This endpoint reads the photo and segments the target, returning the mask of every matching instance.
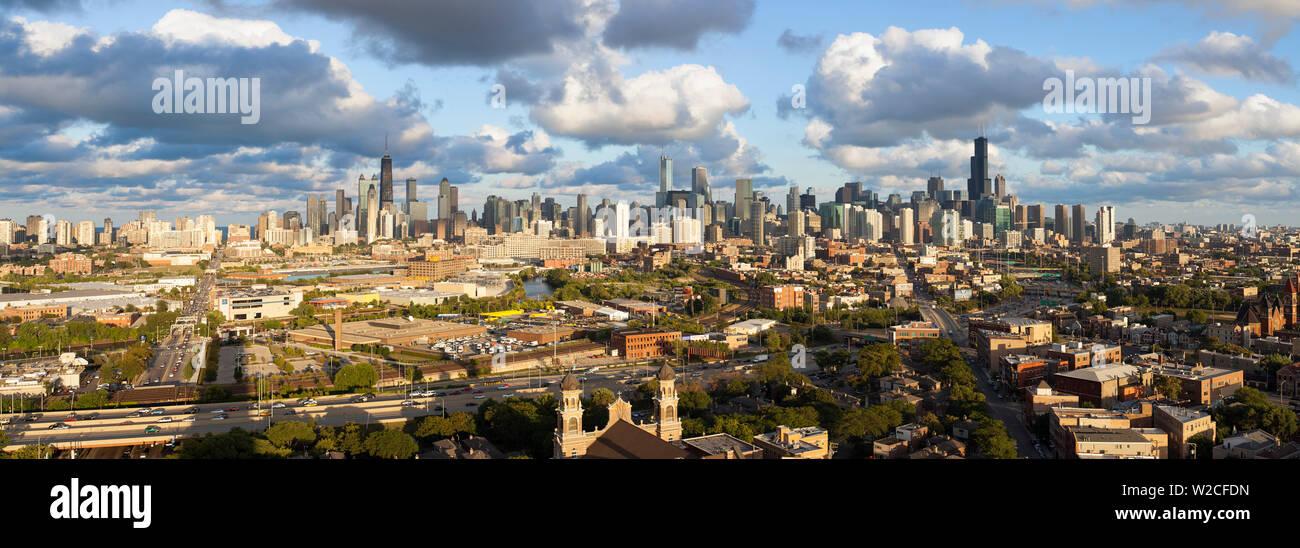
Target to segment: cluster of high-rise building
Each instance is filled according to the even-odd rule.
[[[141,211],[139,218],[115,228],[109,218],[99,230],[92,221],[73,222],[46,216],[29,216],[24,224],[0,218],[0,244],[27,242],[67,247],[106,244],[141,245],[159,249],[197,249],[222,243],[251,240],[273,245],[313,245],[326,236],[333,245],[432,235],[437,239],[465,241],[467,228],[480,227],[486,235],[525,234],[544,237],[606,239],[615,252],[642,244],[698,244],[732,238],[748,239],[753,245],[798,250],[808,237],[919,245],[963,246],[969,239],[1008,248],[1034,243],[1109,245],[1118,238],[1132,237],[1133,222],[1117,231],[1113,206],[1101,206],[1089,220],[1084,204],[1022,204],[1010,191],[1003,175],[989,172],[987,138],[976,137],[966,189],[947,189],[941,176],[928,177],[925,190],[914,191],[907,199],[897,193],[884,196],[856,181],[835,190],[833,201],[819,204],[811,187],[802,193],[792,186],[781,204],[754,189],[753,178],[736,178],[734,201],[716,200],[704,166],[692,167],[689,190],[674,188],[673,158],[659,157],[659,183],[653,206],[606,199],[593,205],[586,194],[578,194],[573,206],[563,206],[553,197],[513,200],[496,194],[487,196],[481,211],[466,213],[460,209],[458,188],[444,178],[439,184],[436,204],[419,201],[416,178],[407,178],[403,202],[395,201],[392,158],[385,150],[378,174],[358,177],[355,198],[339,187],[332,200],[325,194],[308,193],[304,211],[265,211],[252,226],[230,224],[223,235],[210,215],[163,221],[151,210]]]

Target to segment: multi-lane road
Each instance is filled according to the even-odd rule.
[[[149,368],[135,380],[135,386],[162,385],[178,385],[188,383],[190,379],[183,378],[185,362],[192,356],[191,351],[195,342],[194,333],[195,327],[209,309],[211,292],[215,283],[215,273],[220,267],[219,259],[214,257],[208,271],[202,275],[191,298],[185,302],[177,320],[167,337],[158,342],[154,349],[154,358]]]
[[[480,382],[471,389],[432,388],[439,396],[410,398],[405,392],[380,393],[373,401],[352,402],[353,394],[317,397],[317,405],[305,405],[299,400],[264,400],[259,408],[254,402],[158,406],[150,410],[162,409],[161,414],[138,416],[139,408],[126,408],[78,411],[74,421],[64,421],[74,415],[67,411],[0,415],[0,419],[11,422],[5,428],[10,437],[9,450],[35,443],[54,444],[60,447],[86,447],[166,442],[174,436],[188,437],[225,432],[236,426],[249,430],[261,430],[274,421],[314,419],[320,425],[340,426],[349,422],[361,423],[386,422],[459,411],[472,412],[489,399],[501,400],[507,397],[535,397],[549,391],[558,396],[558,382],[563,375],[547,375],[538,377],[507,379],[500,384],[485,385]],[[644,365],[605,370],[581,375],[583,391],[588,394],[598,388],[607,388],[627,398],[638,385],[653,378],[656,369]],[[701,382],[734,369],[740,362],[707,367],[693,366],[676,370],[679,382]],[[67,428],[53,427],[59,424],[66,424]]]

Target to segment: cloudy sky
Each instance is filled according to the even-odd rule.
[[[220,224],[252,221],[261,210],[304,209],[307,192],[356,194],[356,177],[375,173],[387,139],[397,180],[417,177],[422,198],[433,198],[443,176],[461,187],[462,208],[479,208],[489,193],[524,199],[535,192],[571,204],[579,191],[599,198],[650,200],[657,188],[658,154],[673,156],[678,189],[689,184],[690,167],[705,165],[717,198],[731,200],[736,177],[750,177],[769,197],[812,186],[823,201],[847,180],[906,197],[935,172],[952,188],[964,188],[974,138],[982,129],[992,142],[992,165],[1024,203],[1115,205],[1117,219],[1234,224],[1249,212],[1263,224],[1300,224],[1300,112],[1294,53],[1300,51],[1300,3],[1293,0],[1026,0],[874,3],[749,0],[448,0],[443,2],[347,0],[0,0],[0,218],[49,213],[63,219],[125,222],[147,207],[164,218],[213,213]],[[261,118],[257,124],[241,125],[238,115],[156,114],[152,82],[179,70],[192,77],[260,77]],[[1044,80],[1076,76],[1150,78],[1151,120],[1138,126],[1130,115],[1045,113]]]

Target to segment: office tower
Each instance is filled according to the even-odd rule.
[[[1018,204],[1014,206],[1014,215],[1013,228],[1017,231],[1024,231],[1029,229],[1028,206]]]
[[[804,211],[800,209],[796,209],[787,215],[787,235],[792,236],[803,236],[805,233],[806,221],[805,219],[806,215]]]
[[[1100,245],[1107,245],[1115,240],[1114,219],[1114,210],[1113,206],[1100,206],[1097,211],[1096,216],[1096,227],[1095,231],[1096,237],[1096,243]]]
[[[95,237],[95,227],[92,221],[80,221],[76,226],[74,236],[76,244],[82,246],[93,246],[96,244]]]
[[[341,219],[346,213],[350,212],[350,208],[346,205],[346,197],[344,189],[340,188],[336,190],[336,202],[335,206],[336,218]]]
[[[937,176],[932,176],[927,181],[927,193],[931,199],[938,200],[940,199],[940,195],[944,190],[944,182],[942,178]]]
[[[459,203],[458,195],[459,191],[459,187],[453,185],[450,190],[450,211],[453,216],[459,209],[458,205]]]
[[[886,207],[891,210],[896,210],[901,207],[902,201],[900,194],[895,193],[889,195],[886,202]],[[876,204],[874,202],[867,204],[867,207],[874,208]]]
[[[661,155],[659,159],[659,191],[665,193],[673,189],[672,172],[673,166],[671,158]]]
[[[813,187],[808,187],[805,193],[800,196],[800,208],[805,210],[816,211],[817,209],[816,198]]]
[[[1004,198],[1009,194],[1007,191],[1005,178],[1001,174],[997,174],[994,180],[994,190],[996,197],[1000,200]]]
[[[735,201],[736,215],[743,220],[749,219],[754,196],[752,179],[747,178],[743,179],[738,178],[736,181],[736,196]]]
[[[373,177],[369,182],[365,189],[365,196],[364,203],[369,204],[365,209],[365,242],[370,243],[378,239],[379,221],[379,210],[378,203],[380,199],[378,186],[375,183]]]
[[[113,236],[113,224],[111,218],[104,218],[103,231],[100,238],[100,244],[111,245],[114,239]]]
[[[1086,223],[1085,206],[1081,204],[1072,206],[1071,215],[1071,242],[1075,244],[1082,244],[1086,238]]]
[[[1137,238],[1137,224],[1133,218],[1129,218],[1123,229],[1122,238],[1126,240],[1131,240]]]
[[[574,222],[574,229],[578,237],[586,237],[589,235],[587,221],[587,194],[578,194]]]
[[[700,166],[692,168],[692,193],[703,196],[703,203],[712,203],[711,192],[707,179],[707,175],[706,168]]]
[[[786,208],[785,212],[787,216],[798,209],[799,209],[799,195],[798,188],[794,186],[791,186],[786,197]]]
[[[0,219],[0,245],[8,245],[16,242],[15,235],[18,225],[11,219],[5,218],[7,219]]]
[[[392,164],[392,159],[388,152],[386,141],[385,153],[381,160],[381,167],[379,187],[380,191],[379,208],[381,211],[385,206],[394,202],[393,195]]]
[[[156,214],[156,210],[141,210],[138,215],[140,223],[145,226],[148,226],[157,220]]]
[[[63,220],[58,220],[56,223],[55,240],[56,245],[64,246],[68,246],[72,245],[72,236],[73,234],[72,225],[69,221]]]
[[[281,228],[279,224],[278,214],[273,210],[269,210],[260,215],[258,219],[257,230],[257,239],[263,241],[267,241],[270,229],[274,229]]]
[[[1006,204],[998,203],[994,207],[994,215],[993,220],[995,236],[999,236],[1003,233],[1013,228],[1013,213],[1011,207]]]
[[[379,194],[378,179],[373,176],[369,179],[361,176],[358,183],[358,206],[356,214],[356,224],[360,237],[365,237],[367,242],[373,241],[373,234],[369,230],[371,225],[368,220],[372,211],[377,219],[379,208],[378,198]]]
[[[1041,204],[1035,204],[1027,206],[1028,226],[1029,229],[1046,229],[1045,223],[1044,206]]]
[[[755,246],[761,246],[765,244],[765,236],[764,232],[765,226],[765,205],[761,202],[754,202],[750,204],[750,213],[749,217],[752,240]]]
[[[307,197],[307,203],[306,207],[307,217],[307,221],[306,226],[312,229],[314,234],[319,234],[318,230],[320,220],[317,216],[319,211],[317,196],[309,193]],[[177,229],[181,229],[179,225]]]
[[[451,190],[451,185],[448,179],[444,177],[439,184],[439,189],[437,211],[437,218],[440,220],[449,220],[452,215]]]
[[[914,234],[915,228],[914,211],[910,208],[904,208],[900,211],[898,227],[899,241],[901,245],[911,245],[916,244]]]
[[[414,178],[408,178],[406,181],[406,190],[405,205],[402,211],[408,215],[410,214],[410,204],[418,201],[417,196],[417,180]]]
[[[971,200],[977,200],[992,195],[992,183],[988,176],[987,139],[982,136],[975,139],[974,150],[975,154],[970,158],[970,178],[968,178],[967,191]]]
[[[1066,204],[1058,204],[1055,206],[1054,231],[1057,233],[1069,239],[1071,232],[1071,224],[1069,221],[1069,215]]]

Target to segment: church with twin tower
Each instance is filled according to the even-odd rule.
[[[637,424],[633,422],[631,405],[620,396],[610,405],[608,422],[603,428],[590,432],[584,431],[582,423],[583,410],[580,398],[582,394],[581,382],[571,373],[561,380],[561,398],[557,411],[557,426],[554,438],[554,458],[602,457],[605,451],[625,452],[627,448],[637,448],[648,454],[640,455],[625,454],[619,457],[646,458],[683,458],[686,453],[669,444],[682,441],[682,426],[678,414],[678,400],[673,369],[665,363],[657,372],[658,387],[655,399],[655,421]]]

